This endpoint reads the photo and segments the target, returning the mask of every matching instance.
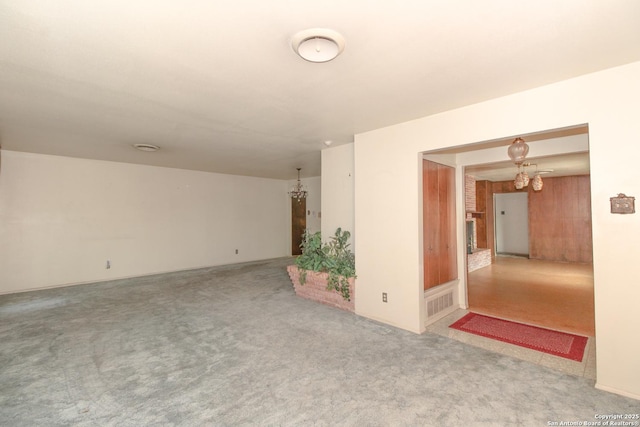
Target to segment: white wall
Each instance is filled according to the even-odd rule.
[[[640,248],[620,243],[623,236],[640,236],[640,215],[613,215],[609,213],[609,198],[619,193],[637,197],[640,191],[636,161],[640,156],[640,121],[637,116],[640,109],[640,62],[615,68],[367,133],[355,135],[355,178],[356,259],[358,294],[357,313],[416,332],[424,331],[424,314],[420,311],[421,291],[420,159],[422,152],[588,123],[589,131],[594,259],[595,310],[597,346],[597,387],[640,399],[640,365],[637,361],[640,353],[640,342],[636,339],[638,323],[636,312],[640,294],[637,279],[640,275]],[[378,298],[383,289],[388,292],[389,302],[385,304]],[[464,251],[463,233],[457,247]]]
[[[255,178],[128,164],[3,151],[0,178],[0,293],[5,293],[56,286],[285,256],[289,255],[290,215],[288,210],[287,181]],[[107,260],[111,261],[111,269],[104,268]]]
[[[495,209],[495,230],[496,252],[510,254],[529,255],[529,229],[528,206],[528,192],[522,193],[498,193],[494,195]]]
[[[322,205],[323,209],[322,228],[322,235],[325,240],[332,236],[339,227],[351,233],[350,245],[354,249],[355,234],[354,197],[354,143],[323,149],[322,152]]]

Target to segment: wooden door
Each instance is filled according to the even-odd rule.
[[[424,266],[424,285],[425,289],[439,284],[440,230],[438,176],[438,164],[425,160],[423,163],[423,200]]]
[[[306,228],[306,199],[299,199],[291,198],[291,208],[292,230],[291,236],[292,238],[292,255],[300,255],[302,252],[300,246],[304,232]]]
[[[429,161],[423,160],[423,239],[424,289],[429,289],[457,278],[456,230],[455,225],[455,172],[453,168]]]
[[[439,284],[448,282],[457,278],[457,269],[455,207],[455,170],[451,167],[439,165],[438,171],[440,223],[440,235]]]

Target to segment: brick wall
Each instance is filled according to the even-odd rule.
[[[473,247],[474,251],[477,247],[477,233],[476,220],[470,212],[474,212],[477,210],[476,195],[476,179],[469,175],[465,175],[465,200],[466,220],[473,223]]]
[[[467,254],[467,265],[468,273],[492,264],[491,255],[491,249],[477,249],[471,254]]]
[[[350,301],[345,301],[341,294],[334,290],[327,290],[327,273],[320,273],[311,271],[307,271],[306,279],[304,285],[301,284],[299,279],[300,273],[297,266],[293,265],[287,267],[288,274],[294,286],[294,290],[298,296],[348,311],[355,312],[354,304],[355,298],[355,284],[353,278],[349,279],[350,287]]]
[[[465,175],[465,211],[476,211],[476,180],[473,176]]]

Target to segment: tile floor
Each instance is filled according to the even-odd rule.
[[[560,357],[491,339],[449,328],[450,325],[468,313],[468,310],[459,309],[432,324],[427,326],[427,332],[433,333],[444,336],[478,347],[523,360],[570,374],[596,380],[595,337],[589,337],[582,362],[577,362]]]

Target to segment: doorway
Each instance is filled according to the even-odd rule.
[[[474,212],[478,228],[478,241],[490,248],[493,259],[490,265],[474,271],[468,270],[466,285],[468,308],[473,311],[524,323],[591,336],[595,335],[591,224],[591,201],[589,168],[588,127],[583,125],[572,129],[544,132],[532,137],[523,137],[540,155],[531,158],[530,170],[540,171],[544,182],[542,190],[534,191],[530,188],[521,191],[514,189],[513,178],[514,164],[508,160],[482,164],[473,162],[480,156],[470,150],[464,173],[475,178],[478,212]],[[497,156],[504,156],[504,150],[496,150]]]
[[[595,329],[593,287],[593,270],[591,264],[579,263],[565,263],[508,256],[497,256],[494,263],[484,268],[468,273],[468,293],[469,309],[477,313],[585,336],[595,336]]]
[[[300,255],[302,251],[301,245],[306,227],[306,199],[302,198],[298,199],[291,197],[291,234],[292,240],[291,249],[292,255]]]
[[[501,193],[494,195],[495,229],[495,246],[497,255],[509,255],[529,257],[529,240],[528,193]]]

